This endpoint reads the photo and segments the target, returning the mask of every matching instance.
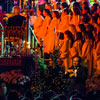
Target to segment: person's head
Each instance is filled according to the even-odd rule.
[[[90,20],[89,16],[87,14],[83,14],[85,15],[82,15],[81,19],[83,24],[85,24],[89,22]]]
[[[97,23],[97,21],[98,17],[94,16],[92,16],[90,20],[90,23],[93,24],[93,23]]]
[[[97,11],[98,4],[96,3],[95,2],[91,8],[92,12],[93,13]]]
[[[73,10],[73,15],[80,15],[81,12],[79,7],[74,7]]]
[[[67,39],[71,39],[73,37],[71,32],[68,30],[64,32],[64,38]]]
[[[30,12],[30,16],[34,15],[34,10],[32,9],[30,9],[29,14]]]
[[[69,14],[69,10],[70,9],[66,8],[62,10],[64,11],[61,13],[65,13],[62,15],[66,15]]]
[[[44,9],[43,14],[45,16],[51,16],[51,13],[49,9]]]
[[[43,15],[43,8],[38,8],[37,10],[37,14],[38,16]]]
[[[64,1],[61,5],[61,10],[65,9],[63,8],[68,8],[68,4],[65,2]]]
[[[72,62],[73,60],[73,65],[74,67],[78,67],[79,66],[81,62],[81,58],[79,56],[75,56],[74,58],[73,56]]]
[[[82,8],[86,7],[90,7],[89,6],[88,2],[83,2],[82,4]]]
[[[93,39],[93,35],[91,31],[86,31],[85,36],[85,40],[90,39],[88,40]]]
[[[56,17],[58,20],[60,17],[60,16],[58,12],[59,11],[53,11],[52,14],[52,18]]]
[[[86,28],[84,24],[79,24],[79,28],[80,32],[85,32],[86,30]]]
[[[77,7],[81,10],[82,9],[79,3],[80,2],[75,2],[74,1],[73,8]]]
[[[77,32],[75,35],[75,38],[73,39],[78,40],[82,40],[82,33],[81,32]]]
[[[20,14],[20,7],[19,6],[15,6],[14,5],[13,10],[14,15],[16,15]]]

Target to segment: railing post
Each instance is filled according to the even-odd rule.
[[[34,42],[34,36],[32,34],[32,49],[34,48],[34,44],[35,40]]]

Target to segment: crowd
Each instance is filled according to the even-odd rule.
[[[58,3],[57,6],[56,10],[51,7],[53,6],[49,3],[46,4],[44,9],[43,9],[39,7],[37,10],[37,17],[33,25],[34,27],[34,32],[38,40],[40,40],[42,37],[44,40],[44,52],[46,56],[53,52],[54,52],[54,50],[59,48],[59,50],[60,58],[63,59],[64,63],[65,70],[67,71],[72,65],[72,58],[75,56],[79,56],[83,59],[84,65],[88,67],[88,75],[92,75],[93,70],[96,69],[98,73],[100,69],[99,60],[100,62],[99,55],[99,43],[100,25],[100,6],[98,3],[94,3],[93,6],[90,7],[89,3],[87,2],[83,2],[81,6],[76,0],[70,0],[71,4],[69,5],[64,1],[61,2],[63,3]]]
[[[52,4],[48,3],[45,4],[45,8],[38,7],[36,13],[35,13],[33,9],[28,10],[30,9],[25,8],[21,14],[20,12],[20,8],[17,6],[14,7],[13,12],[8,20],[4,21],[4,15],[5,15],[0,9],[1,14],[0,17],[0,21],[3,25],[14,26],[19,26],[26,25],[26,19],[29,18],[30,25],[33,29],[36,36],[39,42],[40,42],[41,38],[43,38],[44,50],[44,58],[49,58],[51,54],[55,53],[56,50],[58,50],[59,59],[63,61],[63,64],[59,66],[57,65],[53,68],[49,66],[47,70],[45,71],[41,69],[41,68],[35,72],[34,70],[34,74],[33,77],[28,84],[29,85],[25,85],[26,90],[28,89],[34,93],[32,94],[29,93],[29,97],[27,99],[25,93],[28,91],[20,91],[21,89],[18,90],[15,86],[14,88],[15,90],[8,93],[7,94],[7,100],[13,100],[10,98],[16,97],[16,100],[17,100],[21,97],[23,98],[19,100],[31,100],[35,99],[36,100],[67,100],[68,97],[71,100],[89,100],[91,99],[91,95],[94,97],[98,96],[98,98],[93,99],[95,100],[99,98],[98,93],[99,95],[99,91],[94,91],[86,96],[86,85],[90,90],[94,90],[89,88],[93,87],[91,88],[97,87],[96,88],[96,90],[100,90],[100,86],[96,87],[99,84],[100,71],[100,55],[99,51],[100,45],[100,7],[99,3],[95,3],[91,7],[87,1],[82,2],[82,4],[80,4],[75,0],[70,0],[70,5],[68,5],[66,1],[62,0],[61,0],[61,4],[60,2],[56,3],[56,9]],[[1,98],[5,100],[5,95],[1,93]],[[91,77],[94,73],[95,71],[97,76]],[[88,76],[89,76],[89,78],[85,84],[85,82]],[[80,62],[81,60],[82,64],[80,66]],[[94,86],[93,83],[97,83]],[[0,88],[2,89],[2,83]],[[1,7],[0,7],[1,10],[3,8]]]

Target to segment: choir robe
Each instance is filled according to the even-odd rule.
[[[80,56],[81,58],[82,52],[82,44],[81,40],[76,40],[73,44],[72,48],[70,49],[70,53],[71,57],[78,56]]]
[[[68,30],[68,27],[70,23],[71,16],[69,15],[64,15],[66,16],[62,16],[61,19],[60,23],[59,24],[59,31],[63,33],[67,30]]]
[[[100,40],[97,44],[96,48],[93,50],[94,59],[94,63],[95,62],[97,67],[95,67],[97,68],[95,69],[100,71]]]
[[[51,21],[51,22],[48,28],[48,32],[46,36],[44,38],[44,43],[45,49],[44,47],[44,52],[48,53],[53,52],[53,51],[55,48],[57,44],[56,41],[57,43],[57,33],[59,21],[59,18],[58,20],[55,16]]]
[[[92,62],[93,58],[93,51],[92,53],[93,49],[92,40],[86,40],[83,45],[82,48],[82,58],[83,58],[85,63],[87,63],[88,69],[88,75],[91,75],[92,74],[93,64],[93,60]]]
[[[34,24],[34,32],[37,37],[38,32],[39,32],[44,20],[45,19],[41,16],[38,16],[36,19],[35,23]]]
[[[79,23],[80,25],[80,15],[72,15],[72,17],[70,23],[71,24],[75,25],[77,30]]]
[[[44,39],[47,34],[48,28],[50,24],[51,20],[50,16],[46,16],[44,20],[41,28],[37,35],[39,38],[43,38]]]
[[[71,40],[64,40],[64,44],[62,46],[60,50],[61,54],[60,58],[64,58],[64,63],[65,71],[67,71],[69,67],[70,68],[72,65],[72,60],[70,56],[70,52],[69,51],[71,47]]]

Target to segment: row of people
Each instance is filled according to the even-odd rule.
[[[98,70],[100,69],[99,60],[99,50],[98,52],[99,44],[100,25],[100,8],[98,4],[95,4],[93,5],[95,9],[91,8],[91,14],[89,10],[88,3],[86,2],[84,2],[82,7],[82,9],[76,1],[73,5],[73,11],[70,11],[69,6],[68,7],[66,2],[66,6],[61,5],[62,7],[62,12],[56,11],[51,9],[51,12],[49,8],[44,10],[40,8],[37,9],[37,18],[34,24],[34,32],[38,39],[43,38],[44,40],[44,52],[49,54],[49,53],[54,51],[54,49],[60,45],[61,57],[61,58],[65,58],[64,61],[65,70],[67,71],[69,67],[70,67],[72,63],[70,55],[72,57],[76,55],[81,56],[84,60],[87,63],[89,71],[88,74],[91,75],[93,68],[94,64],[92,63],[94,62],[98,63],[94,65],[96,65]],[[64,35],[63,40],[61,38],[61,34]],[[82,10],[82,11],[79,10],[83,9]],[[72,12],[72,16],[71,14]],[[60,15],[61,13],[61,17]],[[98,61],[97,59],[98,57]],[[94,56],[96,57],[93,57]]]

